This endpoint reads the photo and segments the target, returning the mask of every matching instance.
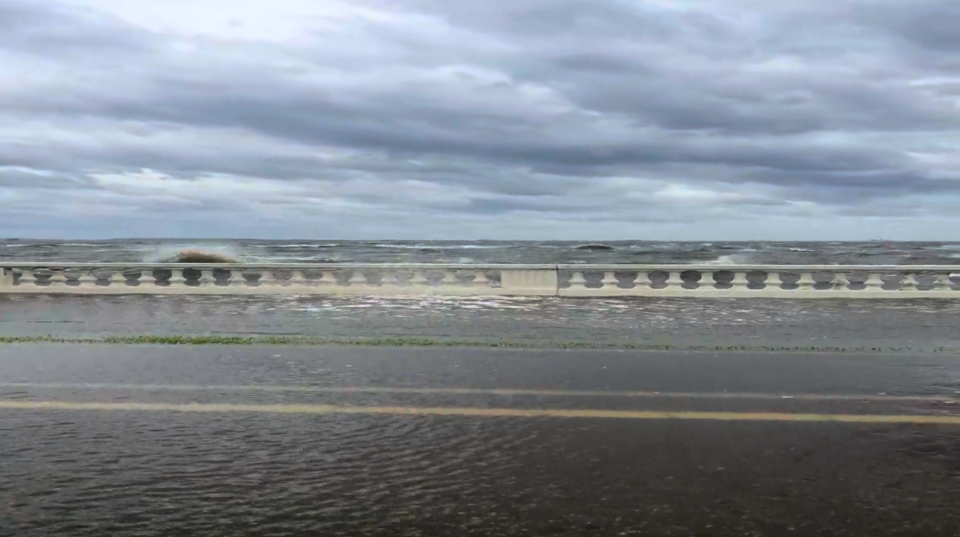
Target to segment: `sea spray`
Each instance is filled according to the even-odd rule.
[[[239,262],[261,261],[249,255],[240,255],[235,246],[226,244],[196,244],[184,243],[182,244],[165,244],[153,251],[146,254],[143,259],[145,262],[160,263],[179,262],[181,252],[186,251],[202,252],[235,259]]]

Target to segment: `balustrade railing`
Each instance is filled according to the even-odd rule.
[[[270,293],[347,295],[536,296],[594,297],[609,296],[837,298],[913,298],[917,297],[960,298],[960,266],[714,265],[501,265],[427,264],[150,264],[17,262],[0,264],[0,293],[135,294],[266,294]]]

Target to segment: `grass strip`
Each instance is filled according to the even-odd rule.
[[[70,344],[155,345],[285,345],[316,346],[372,346],[395,347],[445,347],[575,349],[676,350],[695,351],[794,352],[930,352],[957,353],[958,349],[943,347],[925,350],[906,347],[862,347],[733,345],[676,345],[641,342],[596,342],[580,341],[538,342],[495,339],[458,339],[398,337],[323,338],[307,336],[282,336],[198,335],[140,335],[89,337],[62,337],[47,335],[43,336],[0,336],[0,344],[57,343]]]

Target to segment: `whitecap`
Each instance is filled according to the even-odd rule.
[[[748,255],[740,254],[731,254],[718,257],[716,260],[704,262],[693,262],[692,265],[729,265],[748,264],[751,260]]]
[[[420,244],[409,245],[403,244],[374,244],[373,247],[380,248],[406,249],[414,249],[419,250],[425,248],[435,248],[435,246],[431,246]]]
[[[293,243],[289,244],[277,244],[255,245],[251,245],[252,247],[261,248],[319,248],[338,247],[342,245],[338,243],[320,244],[308,243]]]

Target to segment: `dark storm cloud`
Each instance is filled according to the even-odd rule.
[[[90,54],[106,54],[105,61],[113,57],[148,52],[152,40],[149,35],[141,33],[113,18],[92,10],[76,9],[64,9],[42,2],[25,2],[15,0],[0,2],[0,27],[4,28],[0,36],[0,48],[13,52],[53,59],[84,58],[91,60]]]
[[[960,52],[960,32],[957,28],[957,22],[960,18],[960,5],[950,0],[933,0],[907,3],[894,4],[881,11],[878,23],[890,29],[919,46],[938,52]]]
[[[9,213],[38,210],[39,189],[61,189],[77,219],[90,218],[83,205],[101,197],[105,204],[158,215],[201,201],[221,223],[286,206],[289,214],[331,214],[372,221],[408,218],[411,230],[429,234],[436,216],[461,221],[466,234],[490,231],[475,220],[513,215],[533,227],[556,224],[571,214],[571,226],[618,221],[664,221],[668,217],[726,222],[752,217],[776,224],[776,218],[835,218],[903,213],[923,218],[916,196],[960,196],[960,76],[960,62],[950,54],[960,47],[954,2],[788,1],[777,5],[751,0],[688,2],[537,0],[485,3],[424,0],[340,3],[281,0],[269,13],[215,0],[197,18],[187,4],[133,7],[115,0],[0,2],[0,137],[0,201]],[[224,199],[205,198],[190,185],[221,189]],[[524,233],[513,223],[496,233]]]

